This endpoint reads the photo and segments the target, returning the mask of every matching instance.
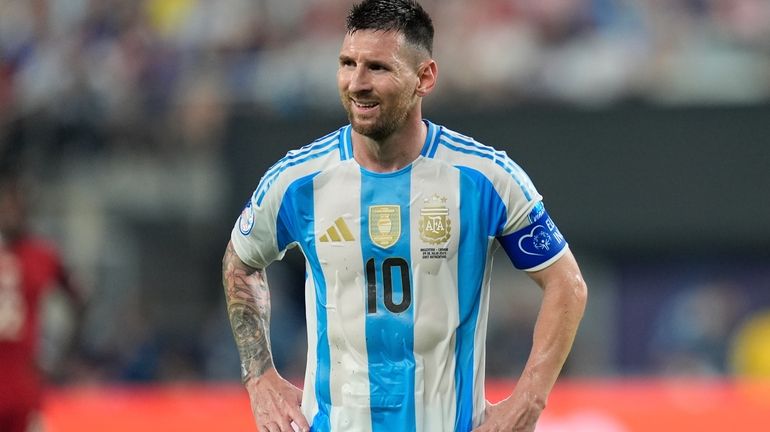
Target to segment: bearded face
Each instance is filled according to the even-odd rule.
[[[341,100],[353,128],[357,133],[379,141],[389,136],[401,126],[418,100],[415,91],[418,81],[414,65],[407,54],[408,47],[404,46],[403,36],[395,32],[383,32],[364,30],[346,35],[340,54],[340,62],[337,77]]]

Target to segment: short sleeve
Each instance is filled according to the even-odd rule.
[[[567,242],[546,210],[541,196],[526,173],[506,156],[506,165],[510,167],[506,181],[500,188],[507,212],[506,222],[496,237],[516,268],[525,271],[536,271],[545,268],[557,260],[565,251],[567,247]]]
[[[285,253],[285,249],[281,250],[278,245],[279,213],[282,197],[277,188],[272,188],[263,194],[254,193],[246,203],[231,233],[231,241],[236,253],[245,264],[257,268],[264,268],[275,260],[280,260]]]

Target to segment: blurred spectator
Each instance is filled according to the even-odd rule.
[[[64,290],[71,298],[79,316],[84,304],[80,293],[73,285],[58,253],[51,244],[28,231],[25,203],[26,196],[20,185],[19,178],[3,173],[0,177],[0,381],[2,385],[0,392],[0,430],[7,432],[25,432],[35,421],[42,399],[43,385],[38,356],[39,352],[41,316],[40,311],[43,300],[48,291],[57,286]]]
[[[748,305],[742,289],[738,288],[731,284],[717,283],[709,283],[682,290],[674,294],[668,302],[661,307],[655,320],[655,326],[650,347],[657,371],[667,374],[678,375],[721,375],[728,372],[728,357],[730,336],[746,311]]]
[[[184,89],[172,84],[185,81],[203,67],[216,68],[225,81],[219,90],[226,102],[255,103],[269,110],[283,111],[287,102],[294,108],[336,109],[336,96],[326,91],[335,66],[320,61],[322,54],[337,50],[340,40],[332,30],[343,26],[337,11],[350,3],[338,0],[292,1],[245,1],[156,0],[126,1],[2,0],[0,10],[0,118],[44,110],[58,116],[71,116],[72,101],[87,102],[95,115],[103,114],[112,125],[133,124],[153,119],[156,112],[166,110]],[[482,103],[552,99],[579,104],[593,104],[633,98],[686,103],[692,101],[750,102],[770,99],[770,9],[764,0],[657,1],[611,0],[523,0],[445,1],[425,0],[443,33],[452,35],[435,48],[449,95],[459,91],[479,96]]]
[[[766,309],[756,312],[748,317],[739,327],[734,335],[730,352],[730,364],[732,373],[740,377],[766,379],[770,378],[770,310]]]

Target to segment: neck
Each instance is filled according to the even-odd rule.
[[[419,157],[427,135],[427,127],[419,116],[413,119],[407,118],[403,126],[387,137],[381,140],[376,140],[353,131],[351,136],[355,161],[361,166],[369,171],[381,173],[393,172],[403,168],[410,164]]]

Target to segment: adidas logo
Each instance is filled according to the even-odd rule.
[[[320,242],[340,242],[344,241],[349,242],[356,241],[345,222],[343,218],[336,219],[334,224],[326,230],[325,234],[320,237]]]

